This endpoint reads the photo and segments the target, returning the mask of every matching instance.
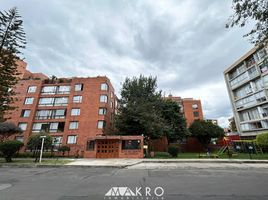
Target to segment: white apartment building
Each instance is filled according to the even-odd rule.
[[[251,50],[243,56],[227,69],[224,73],[226,83],[230,99],[232,106],[238,132],[240,133],[241,137],[248,138],[253,138],[258,134],[263,132],[268,131],[268,54],[268,45],[264,47],[256,47]]]

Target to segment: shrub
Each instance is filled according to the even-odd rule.
[[[20,150],[20,149],[24,144],[22,142],[18,141],[4,141],[6,142],[1,142],[0,145],[0,150],[3,154],[4,158],[5,158],[6,162],[12,162],[12,158],[16,152]]]
[[[258,145],[262,147],[268,147],[268,132],[264,133],[257,135],[256,140]]]
[[[177,157],[178,153],[178,148],[175,146],[169,146],[168,149],[168,153],[173,157]]]
[[[57,149],[59,150],[57,151],[62,152],[63,157],[66,151],[69,152],[70,151],[70,147],[66,146],[62,146]]]

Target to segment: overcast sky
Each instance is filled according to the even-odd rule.
[[[30,70],[34,72],[42,72],[48,75],[55,75],[59,77],[106,75],[110,78],[118,95],[120,91],[120,85],[126,77],[138,76],[140,74],[157,76],[159,89],[163,90],[167,96],[170,92],[175,96],[190,97],[201,99],[205,117],[218,119],[221,126],[226,127],[228,123],[228,118],[232,116],[232,112],[223,76],[223,71],[236,60],[249,50],[252,46],[247,39],[242,37],[249,30],[240,28],[226,29],[225,25],[232,12],[231,7],[231,0],[153,0],[149,1],[115,0],[106,1],[98,0],[93,1],[83,0],[1,0],[0,11],[16,6],[24,21],[24,28],[27,35],[27,48],[24,52],[24,56]]]

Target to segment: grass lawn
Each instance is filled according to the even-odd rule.
[[[200,158],[199,155],[201,155],[201,158],[210,158],[206,156],[206,153],[179,153],[176,159],[196,159]],[[266,160],[267,159],[268,161],[268,155],[267,153],[265,154],[252,154],[252,159]],[[238,153],[238,154],[233,156],[232,159],[250,159],[249,154],[245,153]],[[172,157],[166,154],[160,153],[161,154],[156,153],[155,157],[152,159],[167,159],[172,158]],[[219,155],[220,160],[221,159],[229,159],[228,155],[224,153],[225,154]],[[210,155],[217,155],[217,153],[213,153]]]
[[[60,159],[54,158],[56,159],[42,159],[42,161],[41,165],[62,165],[72,162],[72,160],[64,159]],[[33,162],[36,160],[33,158],[28,158],[24,159],[20,158],[13,158],[11,163],[7,163],[10,164],[15,164],[13,165],[22,164],[33,165],[38,164],[39,166],[39,162]],[[0,158],[0,164],[2,164],[6,163],[6,162],[4,158]]]

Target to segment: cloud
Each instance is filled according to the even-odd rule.
[[[24,55],[31,71],[37,72],[41,71],[49,75],[64,76],[88,76],[107,75],[111,80],[117,92],[120,93],[120,84],[127,77],[136,76],[140,74],[158,76],[158,87],[167,93],[171,92],[175,95],[186,97],[194,97],[202,100],[204,113],[207,118],[217,118],[222,126],[226,126],[228,117],[232,115],[231,107],[223,78],[223,71],[244,53],[252,47],[242,36],[249,30],[237,29],[225,30],[225,24],[231,12],[231,0],[225,1],[197,0],[171,1],[160,0],[136,1],[94,1],[50,0],[44,1],[24,0],[1,0],[1,7],[5,10],[16,5],[24,20],[24,26],[27,36],[28,45]]]

